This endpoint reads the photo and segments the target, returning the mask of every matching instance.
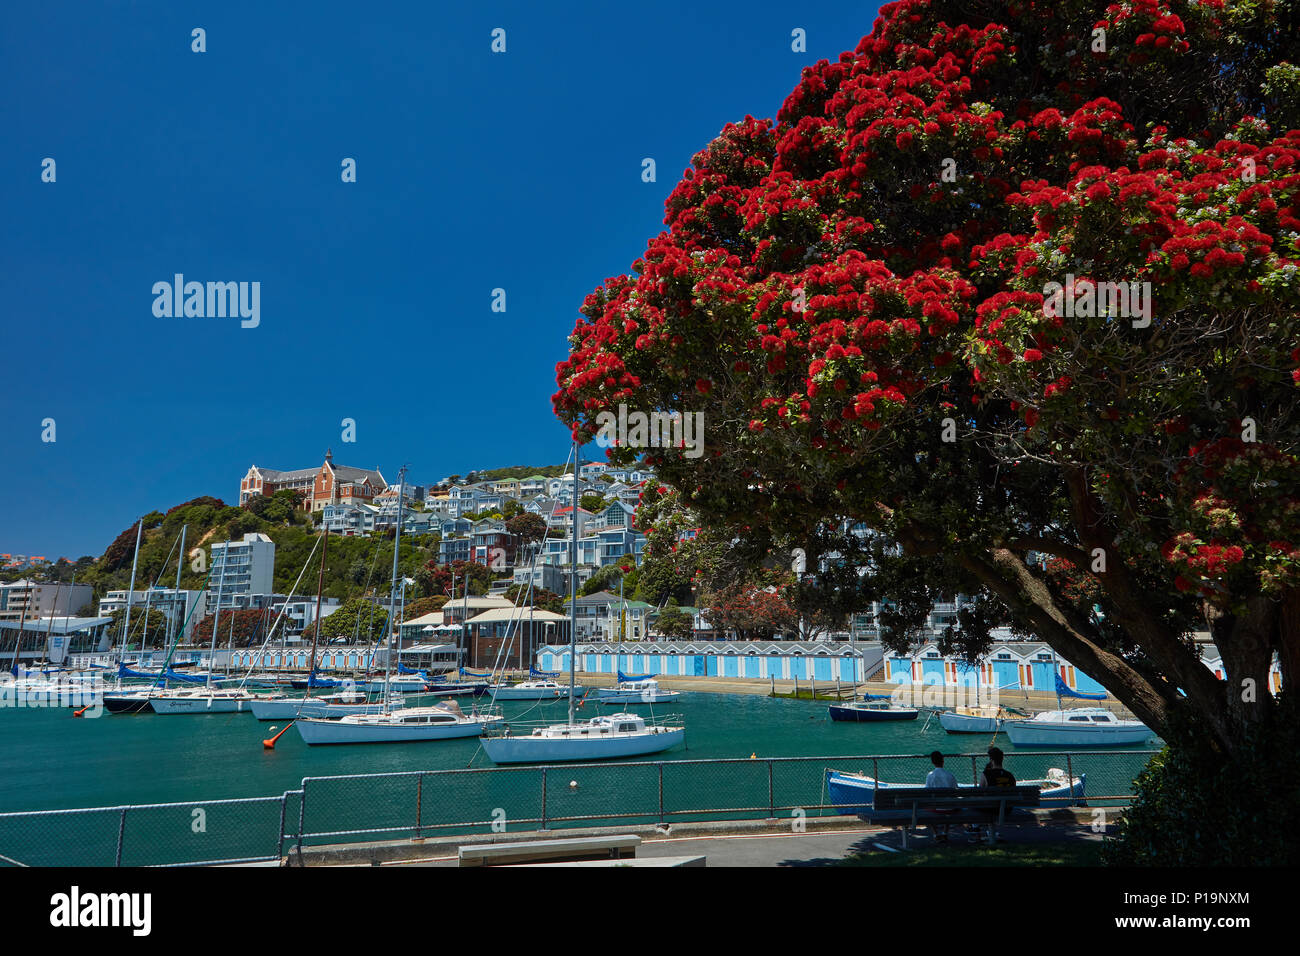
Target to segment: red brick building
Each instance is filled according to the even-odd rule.
[[[278,491],[288,489],[300,493],[307,511],[318,511],[330,504],[369,503],[389,486],[378,469],[371,470],[333,464],[332,450],[327,450],[324,463],[317,468],[283,471],[256,466],[251,467],[240,483],[239,504],[244,505],[251,496],[260,494],[268,497]]]

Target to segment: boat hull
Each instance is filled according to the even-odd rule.
[[[489,687],[487,692],[493,695],[497,701],[566,699],[570,696],[569,687],[555,688],[545,688]],[[573,690],[573,697],[583,696],[584,688],[576,685]]]
[[[874,722],[912,720],[916,719],[918,711],[914,709],[877,709],[830,705],[829,710],[832,721],[858,722]]]
[[[329,719],[358,714],[377,714],[382,712],[383,704],[379,702],[358,704],[331,704],[318,700],[303,698],[286,698],[254,700],[251,705],[251,711],[256,719],[265,721],[280,720],[290,720],[300,717]]]
[[[410,724],[391,723],[361,724],[340,720],[310,718],[297,720],[295,726],[305,743],[311,746],[341,744],[417,742],[478,736],[488,724],[499,718],[488,718],[443,724],[414,723]]]
[[[151,698],[146,696],[138,696],[131,694],[110,694],[103,697],[104,710],[111,714],[130,714],[153,713],[150,703]]]
[[[939,722],[945,731],[952,733],[988,734],[997,732],[1003,728],[1004,722],[1003,718],[970,715],[951,712],[944,712],[939,715]]]
[[[830,803],[845,812],[864,816],[872,813],[875,789],[896,789],[920,786],[922,784],[901,784],[876,781],[871,777],[845,774],[837,771],[827,771],[827,792]],[[1081,774],[1069,785],[1063,779],[1060,785],[1049,785],[1041,789],[1040,806],[1059,806],[1082,805],[1086,792],[1086,774]],[[959,784],[960,789],[975,789],[974,784]]]
[[[195,696],[197,697],[176,698],[154,697],[149,699],[149,705],[156,715],[192,715],[245,712],[250,710],[254,699],[250,697]]]
[[[1105,747],[1142,744],[1153,735],[1145,725],[1098,725],[1081,727],[1029,720],[1007,722],[1004,732],[1016,747]]]
[[[527,763],[576,762],[646,755],[665,751],[685,741],[685,728],[667,728],[651,733],[606,737],[571,737],[507,736],[483,738],[482,746],[489,759],[498,764]]]
[[[672,702],[678,700],[681,696],[680,692],[672,691],[659,691],[654,693],[630,692],[610,692],[598,694],[597,701],[602,704],[618,704],[622,705],[631,704],[652,704]]]

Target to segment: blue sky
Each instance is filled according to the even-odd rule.
[[[874,22],[878,6],[835,3],[475,4],[462,11],[445,4],[188,4],[160,2],[5,4],[0,14],[0,78],[5,94],[0,162],[1,446],[12,482],[0,530],[0,552],[95,556],[137,516],[205,493],[236,501],[239,479],[252,463],[284,469],[316,466],[330,446],[338,463],[380,468],[391,480],[405,461],[418,482],[481,467],[560,462],[567,453],[567,432],[550,411],[555,371],[585,293],[625,270],[662,226],[663,202],[689,161],[729,120],[774,116],[805,65],[853,48]],[[261,282],[260,325],[242,329],[237,318],[155,318],[152,287],[177,273],[189,280]],[[491,30],[506,29],[506,53],[491,53]],[[190,51],[194,27],[206,29],[207,53]],[[339,178],[344,157],[357,160],[357,183]],[[640,180],[644,157],[657,161],[657,183]],[[807,53],[791,52],[794,28],[806,30]],[[343,418],[356,420],[356,443],[341,442]],[[494,288],[506,289],[506,313],[491,312]],[[40,181],[44,158],[55,159],[56,183]],[[55,442],[41,441],[44,419],[55,420]]]

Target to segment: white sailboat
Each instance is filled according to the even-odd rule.
[[[333,719],[301,717],[294,724],[307,745],[425,741],[477,736],[488,726],[503,719],[498,715],[484,713],[464,714],[454,701],[432,706],[406,708],[399,706],[394,710],[394,695],[386,692],[380,713],[355,714]],[[405,466],[399,471],[398,518],[394,543],[393,569],[390,590],[390,612],[385,660],[385,687],[391,687],[392,635],[400,623],[397,618],[398,562],[401,541]]]
[[[1142,722],[1134,720],[1122,720],[1106,708],[1078,708],[1074,709],[1041,712],[1030,719],[1007,722],[1002,729],[1016,747],[1072,747],[1132,745],[1143,743],[1153,736],[1151,730]]]
[[[570,604],[569,705],[567,723],[536,727],[526,734],[512,734],[509,725],[500,725],[500,733],[484,735],[482,746],[489,759],[498,764],[561,761],[580,761],[637,756],[661,752],[685,741],[685,725],[680,719],[670,718],[651,724],[638,715],[623,713],[596,717],[584,722],[574,720],[574,703],[577,615],[578,458],[579,448],[575,441],[573,448],[573,516],[570,549]]]

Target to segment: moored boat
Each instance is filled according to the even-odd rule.
[[[619,713],[593,718],[587,721],[555,724],[536,728],[524,735],[512,735],[508,725],[501,727],[503,733],[484,736],[482,746],[489,759],[498,764],[597,760],[659,753],[685,741],[685,726],[679,719],[669,717],[651,725],[637,714]]]
[[[828,709],[832,721],[861,722],[872,722],[914,720],[918,714],[918,709],[896,705],[888,702],[865,700],[830,705]]]
[[[1153,734],[1141,721],[1122,720],[1105,708],[1078,708],[1068,710],[1046,711],[1026,720],[1012,721],[1005,723],[1004,732],[1016,747],[1055,747],[1118,746],[1145,743]]]
[[[904,784],[879,781],[867,775],[827,770],[826,783],[829,802],[847,813],[869,814],[874,804],[874,794],[876,790],[921,787],[924,783]],[[1038,786],[1040,790],[1040,806],[1059,806],[1082,805],[1086,794],[1086,774],[1081,774],[1067,782],[1065,772],[1057,768],[1050,768],[1043,779],[1017,781],[1020,786]],[[975,789],[975,784],[957,784],[962,789]]]
[[[187,715],[242,712],[249,711],[256,695],[237,689],[197,688],[188,690],[159,691],[148,698],[149,706],[156,715]]]
[[[948,733],[967,733],[990,734],[1002,730],[1006,722],[1025,719],[1023,716],[1012,713],[1001,707],[978,706],[976,707],[959,707],[953,710],[942,711],[939,715],[939,723]]]
[[[671,702],[681,697],[680,692],[663,689],[653,677],[628,678],[619,673],[619,681],[614,688],[595,688],[596,700],[602,704],[650,704]]]
[[[453,701],[437,705],[385,711],[377,714],[359,714],[330,719],[312,717],[298,719],[294,724],[305,743],[312,745],[361,743],[409,742],[478,736],[487,727],[502,720],[500,715],[481,713],[465,715]]]
[[[570,695],[570,686],[551,679],[521,681],[512,685],[499,684],[490,686],[487,691],[497,700],[539,700],[562,699]],[[573,693],[579,697],[585,692],[585,688],[575,686]]]

